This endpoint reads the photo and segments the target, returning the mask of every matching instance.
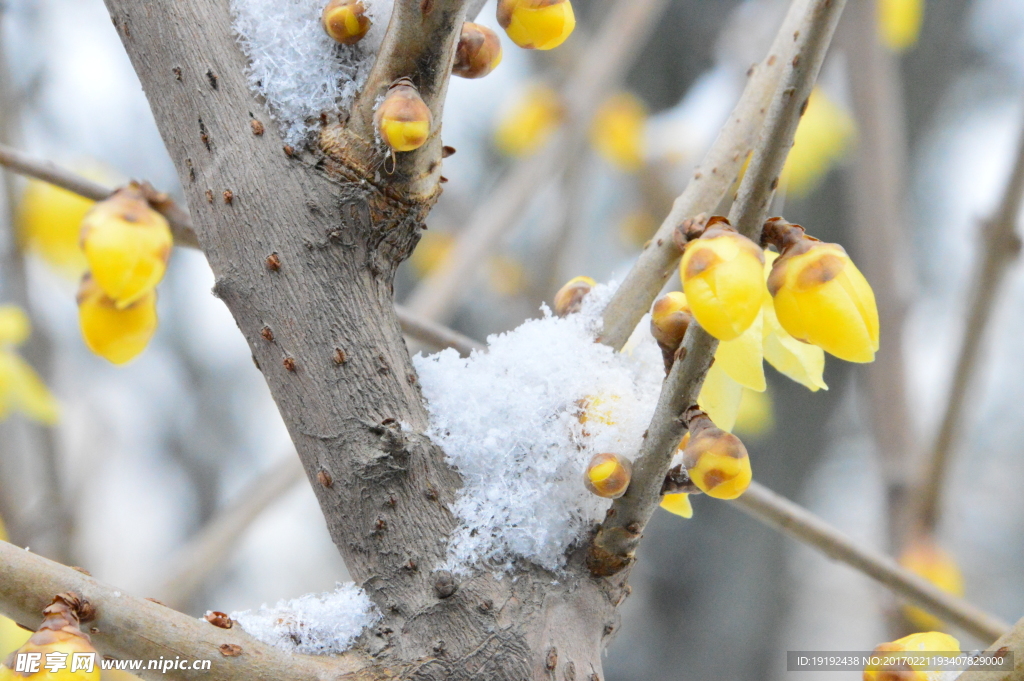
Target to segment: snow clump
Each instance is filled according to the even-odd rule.
[[[292,145],[302,143],[318,126],[320,112],[332,112],[347,108],[364,84],[382,42],[393,7],[393,0],[362,0],[373,26],[360,42],[350,46],[337,43],[326,34],[321,22],[321,16],[326,0],[230,0],[234,30],[249,64],[247,75],[250,88],[264,99],[279,125],[285,142]]]
[[[231,613],[229,617],[239,623],[248,634],[265,643],[295,653],[315,655],[339,654],[346,651],[367,626],[374,624],[380,617],[374,605],[362,589],[350,582],[338,585],[335,591],[318,594],[308,594],[287,601],[281,600],[274,609],[263,605],[259,609]]]
[[[554,317],[545,306],[543,318],[528,321],[513,331],[488,338],[489,349],[462,359],[454,349],[414,358],[430,416],[429,437],[441,447],[464,480],[452,510],[461,522],[449,544],[446,569],[465,574],[478,565],[509,569],[515,559],[527,559],[553,571],[563,567],[567,551],[584,536],[592,523],[601,519],[611,502],[587,492],[582,479],[588,462],[597,453],[612,452],[633,460],[655,408],[664,376],[661,354],[649,333],[628,355],[594,341],[600,326],[600,313],[615,287],[601,284],[585,297],[582,312],[563,318]]]

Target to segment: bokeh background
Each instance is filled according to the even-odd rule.
[[[749,399],[737,427],[752,452],[756,479],[813,510],[866,545],[891,551],[889,482],[916,476],[936,437],[959,348],[984,221],[1003,193],[1024,119],[1024,5],[1020,0],[927,0],[920,25],[904,17],[879,26],[873,0],[851,0],[820,79],[820,85],[775,208],[816,236],[844,244],[867,273],[889,270],[874,291],[897,312],[895,328],[883,326],[879,369],[827,359],[827,391],[812,393],[769,369],[767,393]],[[128,366],[115,367],[87,351],[77,327],[75,258],[15,236],[35,228],[22,198],[28,183],[8,175],[0,241],[0,301],[28,309],[35,331],[18,351],[35,367],[60,403],[60,419],[50,427],[13,413],[0,423],[0,515],[12,540],[141,596],[155,596],[199,616],[207,609],[233,611],[325,589],[348,579],[261,375],[226,308],[210,294],[213,278],[200,253],[177,248],[159,292],[160,328],[148,349]],[[521,208],[465,288],[472,293],[442,320],[476,339],[509,329],[537,313],[564,280],[582,273],[603,281],[622,276],[679,193],[741,92],[748,66],[762,58],[788,4],[780,0],[671,0],[621,82],[606,84],[611,97],[595,124],[562,116],[564,81],[611,6],[611,0],[574,0],[580,26],[564,47],[545,54],[518,50],[503,36],[505,61],[484,80],[453,80],[444,119],[444,140],[459,152],[444,163],[448,182],[417,253],[400,271],[395,296],[404,301],[444,261],[472,213],[512,170],[566,127],[587,125],[587,139]],[[697,497],[692,521],[659,512],[647,533],[617,636],[605,659],[608,680],[784,677],[786,650],[869,650],[893,632],[893,600],[870,580],[759,525],[727,504]],[[3,141],[112,185],[137,177],[180,197],[177,179],[137,80],[101,0],[6,0],[0,7],[0,131]],[[960,567],[968,600],[1011,622],[1024,615],[1024,513],[1021,399],[1024,395],[1024,280],[1020,266],[1012,266],[987,329],[942,504],[936,539]],[[883,168],[898,168],[890,200],[870,187]],[[897,132],[882,148],[864,143],[879,124]],[[864,103],[878,91],[888,92],[881,123]],[[14,648],[15,633],[0,627],[0,653]],[[479,21],[496,28],[492,1]],[[863,66],[871,54],[885,67],[878,73]],[[988,643],[959,636],[965,650]],[[859,678],[859,673],[828,673],[828,679]]]

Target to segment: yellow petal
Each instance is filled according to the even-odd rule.
[[[80,327],[87,346],[96,354],[115,364],[125,364],[143,351],[157,328],[156,295],[153,291],[128,307],[118,308],[90,277],[83,280],[78,296]]]
[[[794,381],[803,385],[813,392],[829,388],[822,378],[825,362],[824,352],[820,347],[799,341],[792,337],[779,323],[769,296],[769,300],[763,311],[764,332],[763,347],[764,358],[779,372]]]
[[[0,310],[0,345],[19,345],[27,339],[31,332],[31,324],[28,317],[20,307],[13,305],[1,305]]]
[[[82,222],[82,241],[93,279],[118,306],[128,306],[150,293],[163,277],[173,241],[169,225],[163,216],[151,208],[141,191],[134,185],[129,185],[95,206]]]
[[[623,92],[609,98],[598,110],[591,125],[590,135],[591,143],[601,156],[620,169],[630,172],[638,170],[643,164],[644,152],[644,134],[647,118],[647,111],[642,101],[630,93]]]
[[[27,417],[46,424],[56,423],[59,417],[59,405],[31,366],[15,353],[7,350],[0,350],[0,390],[3,394],[4,411],[11,410],[21,412]]]
[[[709,369],[698,398],[698,406],[705,411],[718,428],[727,431],[731,431],[735,424],[743,392],[742,386],[729,377],[716,361]]]
[[[35,179],[29,181],[18,206],[16,219],[20,241],[26,249],[37,254],[48,264],[66,276],[73,278],[80,276],[87,266],[86,258],[79,245],[79,228],[83,219],[95,203],[71,192]]]
[[[849,148],[855,132],[855,126],[852,115],[818,88],[814,88],[807,107],[799,124],[779,182],[786,187],[787,194],[799,197],[805,196],[815,189],[828,172],[844,157]]]
[[[879,658],[893,658],[897,652],[929,652],[957,654],[961,652],[958,640],[944,633],[932,631],[912,634],[892,642],[882,644],[876,647],[875,652]],[[912,671],[900,671],[896,676],[903,681],[934,681],[942,677],[941,673],[927,670],[927,666],[916,662],[913,655],[907,657],[905,662]],[[868,665],[863,672],[863,681],[889,681],[894,678],[893,671],[882,666]]]
[[[660,504],[661,508],[669,512],[687,519],[691,518],[693,515],[692,505],[688,493],[677,493],[675,494],[668,494],[664,495]]]
[[[729,377],[741,385],[754,391],[763,391],[767,388],[763,367],[763,328],[762,315],[758,315],[748,329],[737,338],[727,341],[721,341],[715,354],[715,364],[721,367]]]
[[[10,654],[24,645],[32,635],[32,632],[27,631],[18,626],[13,620],[0,616],[0,663],[7,659]]]
[[[878,0],[878,16],[880,37],[884,45],[893,51],[901,52],[911,47],[917,42],[923,20],[925,5],[924,0]]]

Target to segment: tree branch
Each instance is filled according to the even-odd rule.
[[[672,209],[624,279],[604,310],[601,341],[617,350],[622,348],[677,266],[681,254],[673,239],[674,230],[687,218],[714,211],[736,179],[742,166],[758,139],[770,104],[786,67],[800,48],[794,36],[807,31],[813,20],[813,10],[810,0],[793,0],[767,55],[762,62],[751,67],[746,87],[724,126],[684,191],[674,202]]]
[[[356,673],[369,664],[369,659],[352,652],[339,657],[319,657],[293,654],[259,642],[237,627],[221,629],[203,620],[190,617],[155,602],[131,596],[81,573],[0,540],[0,571],[5,576],[0,582],[0,611],[26,628],[34,630],[42,620],[41,612],[56,594],[71,591],[87,599],[97,612],[96,618],[83,627],[100,653],[117,658],[151,660],[180,658],[213,661],[212,669],[207,671],[176,670],[176,678],[212,681],[234,681],[238,679],[294,679],[304,681],[325,681],[329,679],[369,679],[374,677]],[[221,652],[222,646],[239,645],[242,654],[228,655]],[[157,679],[167,677],[158,671],[142,672],[143,677]]]
[[[1014,668],[1011,672],[985,670],[977,667],[967,670],[957,677],[955,681],[1024,681],[1024,619],[1021,619],[1007,632],[1001,636],[987,649],[983,655],[999,655],[1012,651],[1014,658]]]
[[[443,321],[453,312],[470,281],[477,274],[479,265],[521,214],[524,208],[540,189],[562,170],[567,160],[575,157],[577,148],[585,143],[590,121],[607,94],[621,81],[657,19],[667,4],[667,0],[618,0],[607,12],[607,17],[567,79],[565,128],[534,155],[515,162],[501,181],[474,211],[445,260],[412,292],[406,303],[411,310],[427,318]]]
[[[743,495],[730,502],[757,520],[812,547],[874,579],[905,599],[982,640],[997,638],[1009,629],[1008,624],[959,598],[941,590],[923,578],[899,566],[894,560],[883,554],[858,545],[842,533],[806,509],[754,481]]]
[[[983,225],[980,259],[977,264],[967,307],[967,318],[960,347],[960,351],[942,421],[932,450],[927,460],[919,493],[918,517],[924,528],[933,529],[937,525],[943,489],[950,458],[965,417],[964,412],[970,387],[977,368],[982,346],[997,296],[1010,265],[1016,260],[1021,248],[1021,241],[1016,232],[1016,224],[1024,197],[1024,131],[1022,129],[1012,171],[995,214]]]
[[[114,190],[69,171],[61,168],[51,162],[34,158],[8,146],[0,144],[0,164],[17,173],[38,179],[63,188],[91,200],[100,201],[109,197]],[[200,248],[188,214],[179,206],[172,202],[165,205],[155,206],[168,220],[174,237],[175,245],[193,248]]]
[[[589,564],[595,574],[610,575],[622,570],[632,562],[644,528],[660,502],[662,485],[686,427],[680,415],[695,403],[719,342],[696,324],[691,324],[684,339],[681,359],[675,362],[663,386],[652,421],[633,467],[633,478],[625,494],[614,502],[592,545]],[[808,10],[809,23],[795,35],[796,48],[772,101],[762,133],[729,215],[730,221],[737,231],[758,243],[761,229],[796,130],[845,4],[845,0],[814,0]]]

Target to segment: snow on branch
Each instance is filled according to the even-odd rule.
[[[340,654],[348,650],[364,629],[379,620],[380,615],[364,591],[350,582],[338,585],[335,591],[319,594],[308,594],[287,601],[282,600],[272,609],[264,605],[259,609],[231,613],[231,619],[236,620],[246,632],[258,640],[284,650],[303,654],[316,655]]]
[[[660,353],[649,335],[629,355],[595,342],[601,310],[614,288],[600,285],[585,299],[583,311],[565,318],[554,317],[546,308],[544,318],[528,321],[511,332],[489,337],[489,350],[462,358],[453,350],[414,359],[431,418],[430,436],[444,451],[465,480],[452,509],[461,522],[449,545],[447,569],[463,573],[478,565],[510,568],[514,559],[527,559],[554,571],[562,566],[567,552],[606,511],[610,502],[588,493],[583,484],[584,471],[593,454],[609,452],[631,459],[637,452],[656,402],[664,371]]]
[[[242,49],[250,63],[246,74],[251,89],[264,98],[271,112],[280,125],[283,139],[287,144],[297,145],[319,127],[319,117],[322,112],[336,112],[347,108],[365,83],[383,39],[393,8],[393,0],[363,0],[372,25],[366,36],[355,45],[340,45],[327,35],[321,23],[321,16],[326,0],[231,0],[233,26]]]

